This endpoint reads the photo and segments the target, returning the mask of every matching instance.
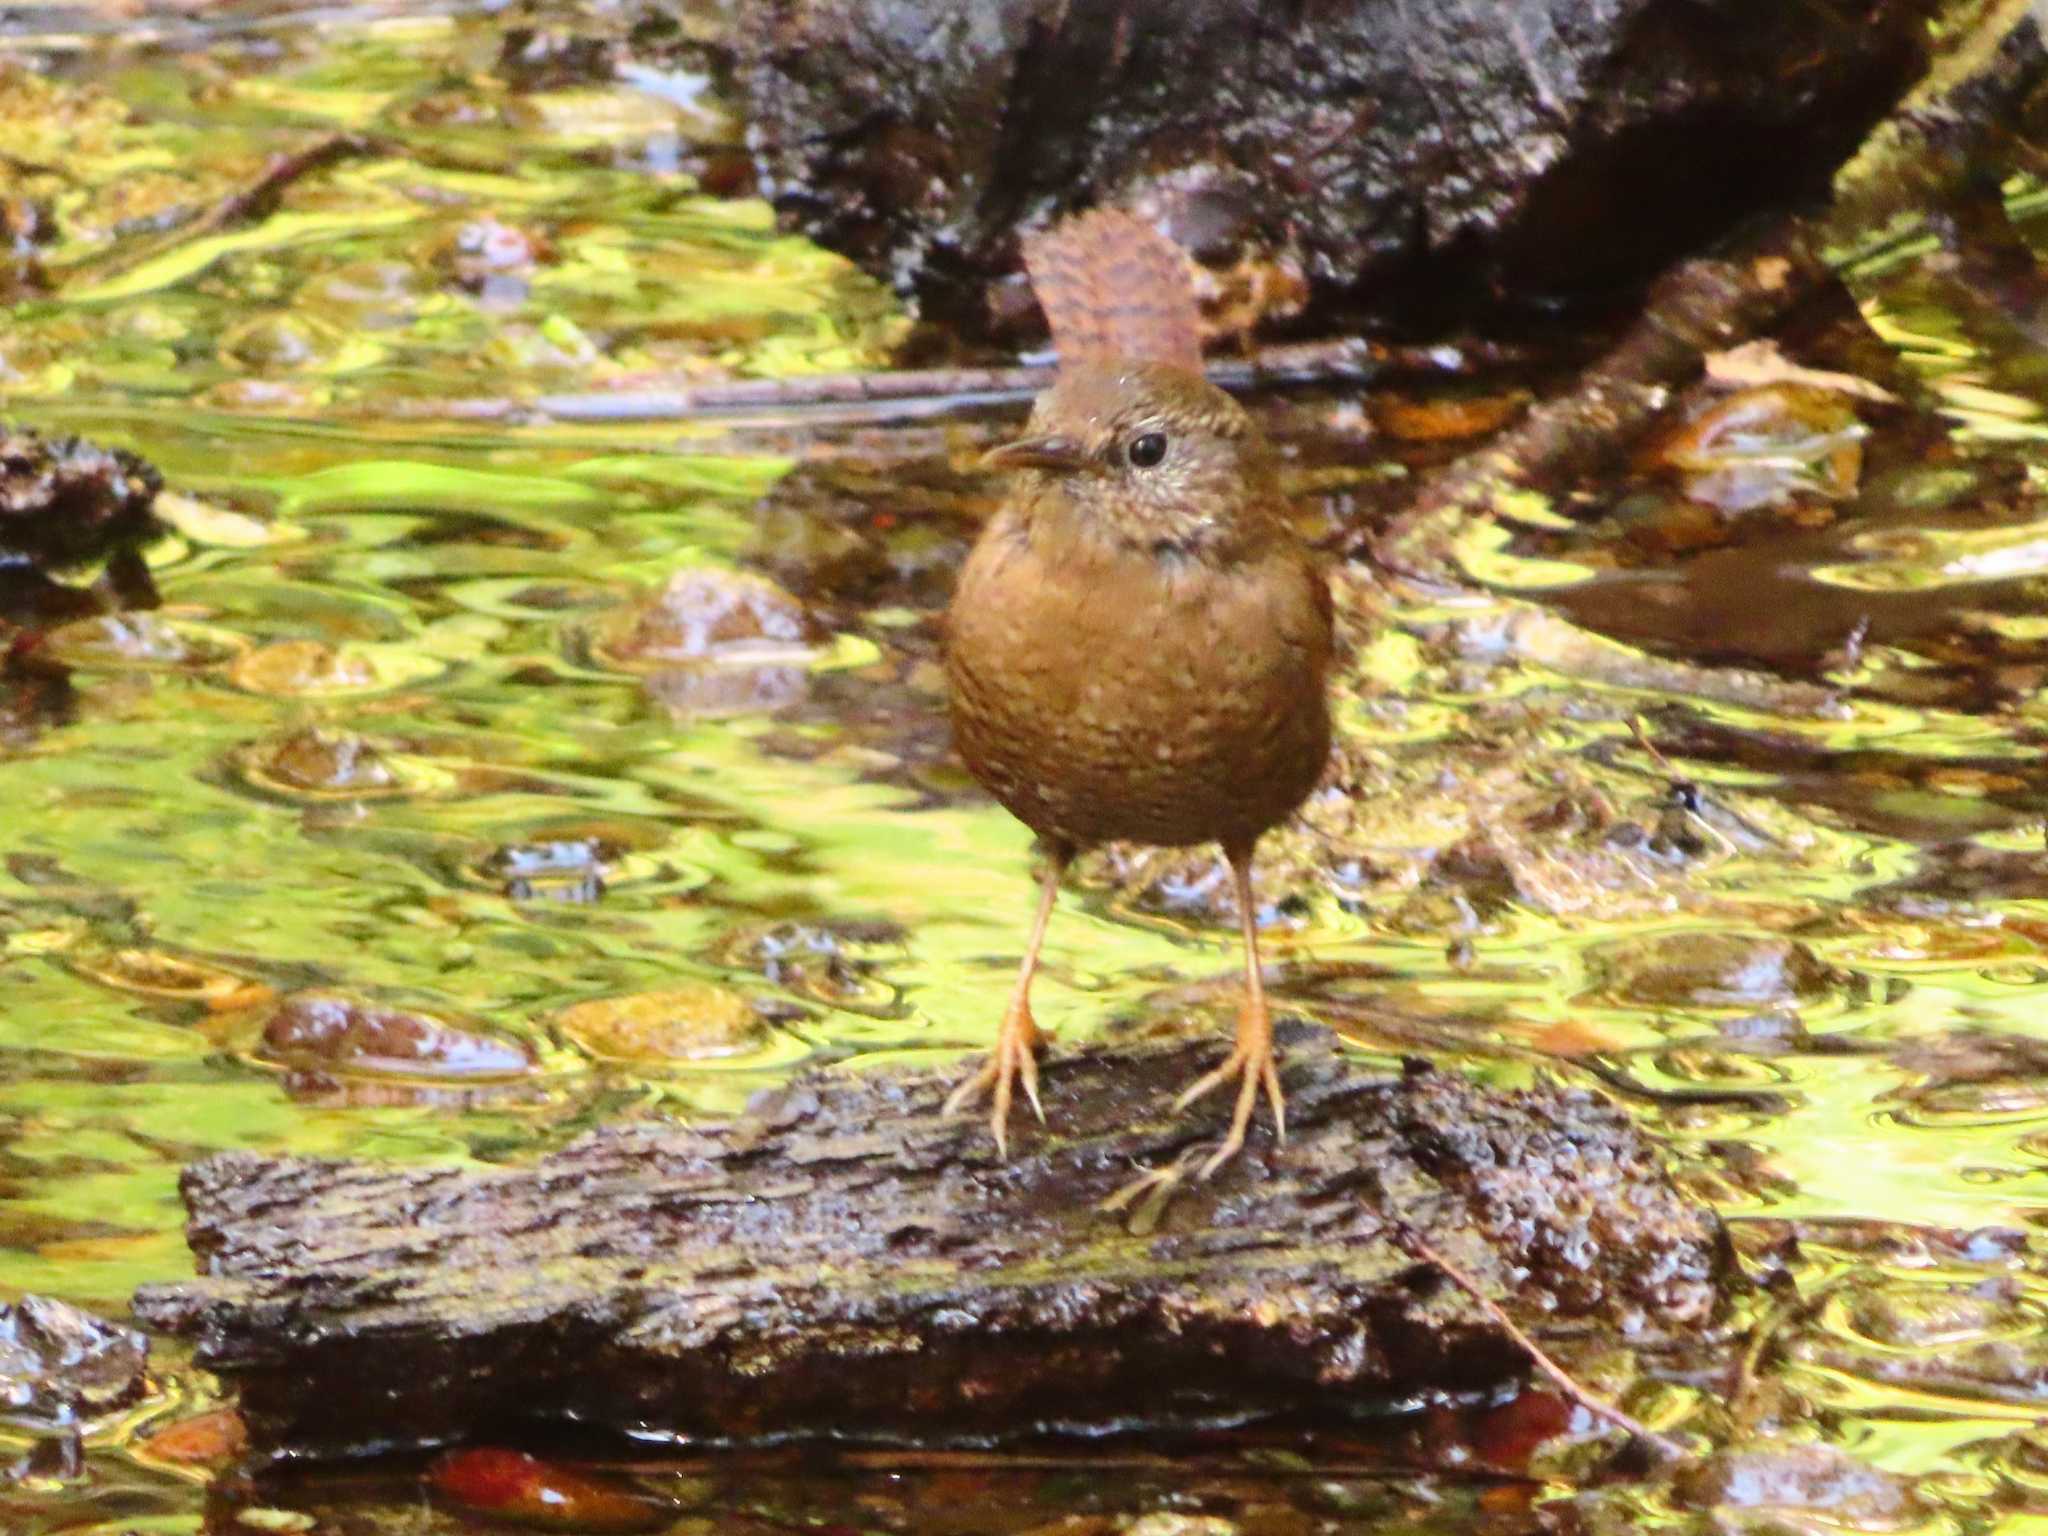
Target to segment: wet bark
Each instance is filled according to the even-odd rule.
[[[1695,1333],[1714,1315],[1729,1279],[1718,1224],[1670,1183],[1654,1151],[1617,1110],[1590,1095],[1549,1089],[1497,1094],[1423,1067],[1381,1076],[1314,1029],[1283,1030],[1291,1138],[1283,1150],[1262,1134],[1208,1186],[1188,1184],[1112,1215],[1096,1208],[1142,1165],[1173,1166],[1217,1134],[1221,1109],[1163,1116],[1171,1092],[1216,1058],[1213,1040],[1150,1042],[1055,1053],[1044,1071],[1049,1130],[1018,1124],[1010,1162],[996,1161],[984,1123],[937,1115],[950,1075],[828,1074],[797,1080],[730,1125],[612,1127],[522,1169],[402,1167],[226,1154],[188,1169],[183,1187],[204,1279],[140,1293],[141,1318],[198,1340],[200,1361],[233,1381],[258,1449],[330,1456],[505,1432],[541,1421],[717,1441],[808,1434],[943,1444],[1065,1428],[1203,1423],[1281,1412],[1340,1418],[1424,1393],[1489,1390],[1522,1378],[1527,1358],[1508,1333],[1410,1252],[1414,1235],[1455,1263],[1540,1341],[1653,1339]]]

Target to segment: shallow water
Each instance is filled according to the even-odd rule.
[[[54,294],[21,296],[0,339],[0,413],[132,448],[165,472],[176,533],[148,552],[165,605],[145,620],[78,622],[52,637],[75,694],[0,734],[0,1295],[36,1290],[118,1314],[137,1285],[188,1274],[177,1169],[220,1148],[400,1159],[520,1159],[604,1120],[725,1114],[807,1061],[952,1057],[989,1039],[1029,905],[1028,837],[946,763],[931,621],[987,490],[969,466],[1001,414],[759,409],[684,422],[494,420],[477,402],[880,366],[905,323],[885,294],[839,260],[775,233],[765,208],[696,190],[736,131],[687,76],[517,93],[492,75],[501,26],[475,17],[169,26],[204,54],[105,40],[60,7],[14,53],[50,65],[0,149],[58,174],[67,241],[41,253]],[[1673,541],[1675,495],[1646,476],[1615,487],[1613,519],[1529,532],[1484,554],[1499,586],[1648,652],[1827,683],[1827,709],[1633,669],[1641,654],[1483,646],[1520,600],[1403,607],[1366,634],[1344,715],[1351,744],[1419,786],[1444,750],[1516,761],[1465,803],[1528,808],[1527,749],[1560,766],[1557,793],[1658,825],[1678,774],[1704,799],[1690,852],[1625,864],[1616,841],[1528,853],[1503,899],[1439,907],[1392,855],[1374,875],[1275,873],[1269,934],[1285,997],[1384,1051],[1424,1049],[1508,1081],[1542,1070],[1607,1082],[1673,1138],[1758,1270],[1783,1261],[1812,1304],[1779,1320],[1762,1372],[1775,1419],[1926,1482],[1925,1528],[2033,1530],[2048,1508],[2026,1433],[2048,1398],[2048,1291],[2037,1275],[2048,1146],[2048,913],[2040,759],[2048,424],[2038,329],[1972,310],[1912,233],[1844,256],[1856,296],[1929,413],[1873,413],[1860,494],[1822,519],[1749,514],[1691,546]],[[1207,1508],[1252,1529],[1394,1521],[1461,1531],[1555,1491],[1402,1482],[1306,1495],[1242,1446],[1210,1487],[1096,1471],[904,1473],[871,1497],[776,1470],[701,1474],[694,1509],[769,1525],[1012,1528],[1069,1514]],[[1199,860],[1169,873],[1093,866],[1053,920],[1038,1016],[1079,1041],[1122,1019],[1225,1011],[1234,941]],[[143,1447],[211,1389],[163,1348],[155,1396],[89,1433],[84,1477],[31,1477],[0,1497],[9,1530],[190,1531],[207,1519],[202,1475]],[[304,1068],[262,1049],[280,995],[331,989],[460,1021],[525,1049],[531,1068],[484,1077]],[[633,604],[682,568],[765,570],[814,602],[821,633],[705,667],[655,667],[619,653]],[[1270,404],[1324,515],[1448,449],[1355,434],[1341,393]],[[257,171],[270,151],[336,129],[376,134],[379,146],[290,188],[277,213],[196,238],[155,238]],[[670,1043],[660,1059],[594,1048],[573,1007],[694,984],[737,1036]],[[309,788],[277,770],[278,751],[316,728],[374,754],[389,774],[371,790]],[[1458,809],[1414,795],[1349,834],[1364,848],[1442,848]],[[1711,1411],[1712,1381],[1639,1381],[1631,1402],[1670,1429]],[[1673,935],[1733,936],[1720,990],[1668,974]],[[433,1526],[383,1484],[356,1500],[390,1529]],[[2048,196],[2015,185],[2013,212],[2048,245]],[[36,138],[57,102],[71,143]]]

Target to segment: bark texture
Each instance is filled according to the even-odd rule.
[[[549,1421],[713,1441],[809,1434],[942,1444],[1061,1429],[1233,1420],[1282,1410],[1342,1417],[1427,1392],[1487,1389],[1520,1379],[1527,1359],[1501,1329],[1398,1245],[1403,1223],[1501,1299],[1536,1336],[1651,1337],[1694,1329],[1714,1313],[1728,1276],[1718,1224],[1677,1192],[1652,1149],[1620,1113],[1592,1095],[1548,1089],[1498,1095],[1425,1067],[1379,1076],[1319,1030],[1283,1029],[1291,1140],[1280,1150],[1263,1133],[1213,1182],[1107,1215],[1094,1207],[1143,1165],[1168,1166],[1217,1133],[1221,1109],[1165,1119],[1168,1095],[1217,1056],[1214,1040],[1147,1042],[1054,1054],[1043,1074],[1050,1130],[1020,1124],[1009,1163],[996,1162],[982,1120],[938,1117],[948,1075],[816,1074],[775,1092],[739,1121],[695,1129],[649,1124],[601,1130],[526,1168],[400,1167],[224,1154],[187,1170],[190,1241],[206,1277],[137,1296],[145,1321],[198,1339],[202,1363],[233,1380],[258,1449],[329,1456],[463,1438]]]

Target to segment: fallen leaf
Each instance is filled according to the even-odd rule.
[[[1708,379],[1722,388],[1744,388],[1783,383],[1828,390],[1871,401],[1897,403],[1899,397],[1870,381],[1854,375],[1805,368],[1786,358],[1771,339],[1759,339],[1729,350],[1708,355],[1704,362]]]

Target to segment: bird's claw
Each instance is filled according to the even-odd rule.
[[[1007,1121],[1016,1085],[1020,1084],[1038,1122],[1045,1125],[1046,1119],[1039,1093],[1037,1051],[1045,1038],[1026,1011],[1006,1015],[994,1049],[980,1068],[954,1088],[941,1109],[947,1118],[964,1110],[987,1092],[992,1096],[990,1127],[999,1157],[1007,1158]]]
[[[1177,1114],[1210,1092],[1234,1079],[1240,1083],[1228,1134],[1195,1176],[1201,1182],[1209,1179],[1243,1147],[1259,1094],[1262,1088],[1274,1115],[1276,1144],[1286,1145],[1284,1098],[1268,1033],[1264,1039],[1240,1040],[1224,1064],[1200,1078],[1177,1096],[1172,1107]]]

